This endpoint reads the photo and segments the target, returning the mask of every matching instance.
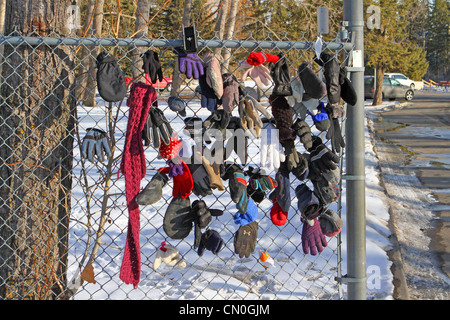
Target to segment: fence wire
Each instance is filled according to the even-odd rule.
[[[267,194],[258,207],[258,232],[256,248],[249,258],[239,258],[234,252],[233,239],[238,227],[232,218],[238,209],[231,199],[228,183],[224,181],[225,191],[214,190],[213,194],[202,198],[210,208],[224,210],[223,215],[213,218],[208,227],[219,232],[226,245],[216,256],[207,250],[201,257],[193,247],[194,237],[193,231],[183,240],[171,240],[163,229],[164,214],[172,198],[173,180],[164,187],[162,199],[153,205],[140,206],[141,277],[137,288],[124,283],[118,278],[127,234],[128,218],[124,177],[118,174],[127,129],[128,111],[125,98],[121,103],[106,103],[96,91],[95,60],[100,51],[115,55],[127,77],[143,81],[141,54],[150,49],[158,52],[165,77],[171,78],[176,68],[176,55],[172,49],[181,45],[181,40],[166,39],[162,33],[159,39],[132,39],[60,37],[56,34],[43,37],[38,34],[23,35],[15,32],[0,38],[1,56],[1,149],[0,178],[2,203],[0,214],[0,299],[294,299],[343,299],[341,284],[334,279],[341,274],[341,234],[327,239],[329,245],[317,256],[303,253],[301,239],[302,226],[294,189],[305,182],[313,190],[310,180],[300,181],[290,173],[291,204],[286,225],[277,226],[269,219],[272,203]],[[310,61],[320,73],[322,69],[313,63],[314,42],[303,38],[292,41],[285,35],[259,34],[245,39],[220,40],[199,38],[199,57],[210,51],[219,51],[226,60],[222,73],[229,72],[241,80],[242,71],[238,66],[253,50],[273,54],[283,53],[287,59],[291,76],[296,77],[299,64]],[[158,105],[173,128],[183,139],[184,117],[168,108],[167,99],[174,94],[187,102],[186,117],[197,116],[205,120],[212,113],[201,106],[197,80],[182,75],[179,90],[171,92],[171,87],[158,89]],[[80,146],[88,128],[96,127],[107,132],[113,147],[113,156],[103,162],[83,159],[80,155]],[[175,247],[186,265],[183,269],[163,264],[156,270],[153,266],[157,251],[163,241]],[[166,162],[152,145],[145,148],[147,172],[140,185],[143,189],[159,168],[166,166]],[[348,63],[349,44],[337,39],[324,44],[323,50],[331,51],[343,67]],[[251,138],[248,142],[248,160],[244,167],[259,167],[261,139]],[[260,90],[250,78],[240,82],[243,87],[255,89],[262,105],[270,111],[269,97],[272,89]],[[267,252],[274,260],[274,266],[266,269],[259,260],[260,252]],[[310,115],[305,116],[313,135],[319,135],[329,147],[325,133],[317,130]],[[341,216],[341,204],[339,200],[328,206]],[[295,146],[300,153],[307,152],[298,138]],[[229,160],[241,163],[234,153]],[[200,198],[192,194],[190,202]],[[238,116],[236,107],[232,115]]]

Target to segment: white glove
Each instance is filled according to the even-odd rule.
[[[285,162],[285,156],[283,148],[279,141],[278,131],[272,123],[268,122],[264,123],[261,138],[260,161],[260,167],[263,173],[267,175],[279,169],[281,162]]]
[[[161,243],[161,247],[157,249],[156,257],[153,264],[153,268],[156,270],[160,265],[162,261],[163,262],[168,265],[177,267],[181,269],[183,269],[186,267],[186,263],[182,260],[180,255],[177,249],[174,247],[168,244],[165,241]]]

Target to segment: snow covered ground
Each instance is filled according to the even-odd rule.
[[[123,106],[119,109],[116,135],[118,149],[111,189],[104,234],[94,264],[95,283],[84,282],[73,299],[113,299],[117,300],[130,299],[134,300],[151,299],[217,299],[221,300],[252,299],[338,299],[339,286],[335,280],[338,264],[338,242],[342,240],[342,274],[346,274],[346,207],[345,181],[343,182],[342,207],[342,218],[345,224],[340,237],[327,238],[329,244],[319,256],[304,255],[301,248],[301,221],[296,211],[297,203],[294,190],[300,182],[291,176],[291,190],[292,202],[287,224],[280,228],[271,222],[269,213],[272,203],[267,198],[260,203],[258,217],[259,227],[257,247],[252,257],[240,259],[234,253],[233,238],[237,228],[233,221],[233,215],[237,211],[226,190],[203,198],[213,208],[224,209],[224,215],[216,218],[210,223],[210,228],[219,231],[227,246],[216,256],[207,250],[201,258],[192,248],[193,232],[183,241],[167,238],[162,227],[165,208],[172,198],[170,185],[164,188],[163,199],[154,205],[141,207],[141,242],[142,264],[141,281],[136,289],[123,283],[119,278],[122,251],[125,246],[128,217],[125,201],[123,177],[117,177],[117,169],[120,162],[120,151],[125,139],[127,108]],[[367,226],[366,230],[367,274],[367,299],[391,299],[393,290],[391,264],[386,253],[391,247],[388,238],[390,232],[387,226],[389,217],[383,190],[379,185],[377,159],[366,127],[365,139],[366,153],[366,188]],[[78,264],[87,260],[81,260],[84,254],[90,254],[100,218],[99,214],[103,197],[103,189],[94,187],[102,178],[105,171],[104,165],[85,162],[86,180],[82,168],[77,145],[74,151],[75,159],[74,182],[70,231],[69,280],[79,280]],[[156,272],[152,267],[156,250],[164,240],[177,248],[187,263],[185,270],[162,265]],[[105,107],[89,108],[79,107],[80,137],[84,136],[87,128],[95,126],[106,130]],[[151,146],[145,150],[148,163],[147,177],[140,183],[143,188],[154,174],[154,170],[165,165],[164,161],[157,158],[157,152]],[[168,108],[165,100],[160,99],[159,104],[174,129],[182,135],[183,119]],[[259,166],[259,140],[253,140],[249,146],[250,165]],[[210,114],[208,110],[199,108],[198,100],[191,100],[187,116],[197,115],[204,119]],[[260,250],[268,252],[275,261],[275,266],[266,270],[258,260]],[[86,182],[91,186],[92,200],[86,197],[83,187]],[[333,203],[330,207],[337,212],[337,204]],[[341,287],[345,299],[346,286]],[[320,134],[313,126],[313,134]],[[191,195],[191,202],[198,197]],[[91,213],[90,219],[87,213],[88,207]],[[87,243],[92,244],[86,251]]]

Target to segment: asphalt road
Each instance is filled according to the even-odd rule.
[[[417,91],[414,100],[405,106],[378,113],[378,117],[372,122],[376,149],[380,162],[381,178],[391,202],[391,228],[398,240],[403,263],[403,270],[406,280],[409,299],[450,299],[450,100],[450,93]]]

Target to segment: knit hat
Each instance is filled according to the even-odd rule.
[[[326,236],[331,237],[336,235],[340,233],[342,228],[344,224],[340,217],[333,210],[329,209],[327,209],[324,213],[319,216],[320,228],[321,226],[322,231]]]
[[[159,152],[162,158],[167,159],[172,159],[177,156],[182,146],[181,142],[178,138],[176,134],[173,135],[175,136],[171,138],[170,142],[167,146],[161,138],[161,140],[160,149],[159,147]]]

